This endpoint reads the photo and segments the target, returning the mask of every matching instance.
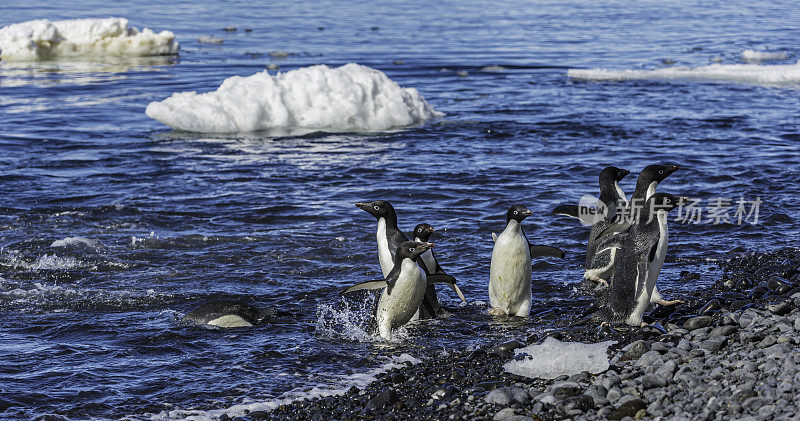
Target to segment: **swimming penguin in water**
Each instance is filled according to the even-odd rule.
[[[182,322],[191,324],[212,326],[224,328],[241,327],[249,327],[262,324],[275,314],[275,312],[258,308],[254,306],[240,302],[221,300],[214,300],[205,303],[197,309],[191,311],[182,318]]]
[[[404,233],[398,228],[397,219],[397,215],[393,207],[389,202],[381,200],[369,202],[359,202],[354,205],[376,217],[378,222],[376,236],[378,248],[378,257],[382,272],[384,277],[388,276],[394,265],[394,259],[396,251],[400,244],[408,240]],[[431,284],[426,292],[420,311],[419,318],[433,318],[442,312],[436,293],[435,285]]]
[[[380,336],[387,340],[391,340],[391,334],[392,330],[405,324],[412,318],[421,305],[426,289],[432,278],[426,277],[425,273],[417,262],[420,256],[431,248],[435,244],[424,242],[405,241],[399,245],[396,251],[394,264],[392,269],[383,280],[368,281],[357,284],[344,290],[342,294],[365,289],[384,289],[379,299],[376,312],[376,319]],[[436,278],[446,283],[448,278]]]
[[[531,274],[532,270],[531,258],[535,256],[554,256],[564,258],[564,253],[560,249],[548,246],[536,246],[530,244],[521,226],[521,222],[533,213],[523,205],[514,205],[506,213],[506,228],[498,235],[493,235],[495,241],[492,253],[490,268],[489,293],[491,307],[490,314],[495,315],[514,315],[524,317],[529,316],[531,303]]]
[[[631,226],[632,220],[636,219],[636,214],[641,211],[645,203],[654,193],[658,184],[680,167],[676,165],[650,165],[640,172],[635,189],[630,200],[625,208],[617,210],[618,217],[613,221],[606,222],[603,228],[598,230],[594,239],[587,248],[586,269],[583,277],[606,285],[613,280],[614,268],[627,231]],[[663,305],[671,302],[662,301],[657,289],[652,298]]]
[[[421,265],[427,274],[435,274],[441,276],[448,276],[441,267],[432,249],[429,249],[420,256]],[[414,230],[414,240],[418,242],[428,242],[430,236],[435,230],[432,226],[426,223],[422,223],[417,225]],[[453,282],[449,284],[464,303],[467,302],[459,287],[455,283],[455,278],[453,278]],[[431,290],[427,290],[426,294],[430,291]]]
[[[655,193],[645,203],[644,208],[632,224],[625,238],[614,269],[613,281],[610,287],[607,301],[595,316],[606,322],[624,322],[631,326],[641,326],[643,315],[651,301],[651,296],[655,290],[655,284],[663,264],[668,244],[668,222],[667,215],[670,210],[686,204],[688,199],[664,193]]]

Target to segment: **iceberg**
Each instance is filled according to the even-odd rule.
[[[266,131],[297,133],[318,131],[339,132],[373,132],[415,125],[445,114],[434,110],[416,89],[401,87],[381,71],[353,63],[336,68],[320,65],[301,68],[272,76],[266,70],[246,77],[235,76],[225,79],[217,90],[205,93],[187,92],[175,93],[162,101],[150,103],[146,108],[146,115],[175,129],[199,133],[228,133]]]
[[[739,82],[769,85],[787,85],[800,83],[800,63],[784,65],[732,64],[714,64],[697,67],[671,67],[648,70],[619,70],[597,69],[571,69],[567,70],[567,76],[574,79],[597,81],[655,80],[661,80],[725,82]]]
[[[503,365],[506,372],[525,377],[534,378],[554,379],[562,375],[572,375],[587,371],[595,374],[605,371],[610,367],[606,349],[616,341],[610,341],[586,344],[577,342],[562,342],[556,339],[548,337],[545,341],[538,345],[531,345],[517,350],[515,359]]]
[[[0,29],[0,58],[4,61],[28,61],[64,58],[111,56],[145,56],[178,54],[179,45],[174,40],[174,34],[166,30],[156,33],[146,28],[141,31],[134,27],[128,27],[128,19],[110,17],[99,19],[82,19],[51,21],[45,19],[29,21],[6,26]]]

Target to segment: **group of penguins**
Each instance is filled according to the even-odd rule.
[[[678,165],[649,165],[640,172],[633,195],[628,199],[618,184],[630,171],[610,166],[603,169],[599,177],[600,196],[593,208],[565,204],[554,209],[553,213],[579,219],[591,227],[587,248],[584,278],[597,283],[598,288],[604,288],[594,311],[585,319],[608,323],[625,323],[631,326],[643,326],[642,317],[650,304],[673,305],[682,301],[664,301],[655,285],[666,254],[668,239],[667,215],[670,210],[688,203],[688,198],[656,192],[657,185],[678,169]],[[391,340],[393,330],[416,318],[435,318],[445,311],[439,306],[435,283],[449,284],[462,301],[466,301],[454,278],[443,271],[434,254],[429,238],[434,229],[428,223],[415,226],[413,242],[398,228],[397,214],[390,202],[378,200],[370,202],[360,202],[355,205],[377,218],[377,241],[379,261],[384,278],[360,283],[345,289],[342,294],[363,290],[382,289],[375,313],[378,333],[384,339]],[[531,305],[532,257],[564,257],[564,252],[555,247],[530,244],[523,230],[521,222],[533,213],[523,205],[513,205],[506,213],[506,228],[498,235],[493,233],[494,245],[491,258],[489,284],[490,314],[528,317]]]

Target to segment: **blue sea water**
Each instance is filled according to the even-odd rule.
[[[682,166],[659,190],[703,199],[704,207],[720,196],[735,201],[762,199],[758,223],[672,224],[669,253],[659,282],[666,297],[678,297],[712,282],[719,273],[714,263],[733,249],[765,250],[797,244],[800,119],[799,86],[709,81],[584,81],[567,78],[567,68],[654,69],[666,66],[706,66],[713,57],[738,65],[743,49],[786,51],[789,58],[774,64],[797,63],[800,11],[792,2],[742,1],[649,1],[435,2],[246,2],[141,1],[124,3],[79,0],[59,3],[36,1],[0,3],[0,26],[40,18],[127,17],[133,26],[172,30],[181,44],[180,58],[0,65],[0,419],[28,419],[50,414],[76,419],[212,417],[235,405],[271,402],[311,391],[347,388],[402,353],[421,358],[556,327],[589,302],[578,290],[587,229],[550,214],[552,207],[595,193],[598,170],[610,164],[636,171],[651,163],[676,163]],[[339,65],[353,61],[382,71],[402,86],[416,88],[444,117],[419,127],[383,133],[317,133],[289,138],[252,134],[214,136],[176,132],[145,116],[144,106],[179,91],[211,91],[227,77],[251,75],[276,62],[282,71],[318,64]],[[402,330],[398,343],[384,343],[369,335],[369,304],[341,298],[337,291],[353,283],[379,277],[372,218],[352,204],[381,198],[395,203],[404,230],[428,221],[441,232],[434,240],[442,266],[457,278],[470,303],[462,308],[448,290],[438,294],[454,311],[452,317],[417,323]],[[486,315],[491,232],[503,230],[505,209],[519,202],[535,212],[523,225],[531,241],[560,246],[568,258],[534,263],[533,310],[530,320],[494,320]],[[210,299],[242,299],[280,311],[280,317],[263,327],[214,331],[178,323],[180,316]],[[680,271],[689,269],[703,276],[689,285],[678,281]],[[223,37],[222,45],[198,44],[202,35]],[[281,61],[268,56],[274,49],[293,53]],[[634,175],[621,184],[631,193]]]

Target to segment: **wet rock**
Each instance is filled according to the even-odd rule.
[[[630,360],[638,360],[644,353],[648,351],[647,346],[643,340],[637,340],[630,344],[621,359],[625,361]]]
[[[635,398],[627,401],[620,405],[609,415],[608,419],[613,420],[620,420],[626,417],[636,417],[637,413],[641,410],[645,410],[647,407],[646,403],[641,399]]]
[[[781,316],[785,315],[791,312],[793,308],[793,302],[786,301],[778,303],[767,306],[767,310],[776,315]]]
[[[396,372],[391,375],[391,380],[393,384],[400,384],[405,382],[406,380],[406,376],[402,373]]]
[[[487,404],[495,404],[503,406],[507,406],[513,403],[526,404],[530,399],[530,395],[526,390],[519,387],[501,387],[503,388],[498,388],[490,392],[484,399]]]
[[[660,353],[663,354],[667,352],[668,352],[671,347],[666,344],[663,342],[654,342],[651,346],[651,351],[655,351]]]
[[[660,367],[655,371],[655,374],[668,380],[672,379],[674,374],[678,368],[678,364],[673,360],[668,360]]]
[[[704,315],[710,314],[719,310],[723,307],[719,299],[715,298],[707,302],[698,312],[699,314]]]
[[[265,420],[270,418],[270,416],[268,412],[264,411],[251,411],[248,415],[251,419],[256,420]]]
[[[492,420],[496,421],[505,420],[516,415],[516,414],[513,408],[504,408],[496,413]]]
[[[431,396],[432,399],[439,400],[443,400],[448,399],[458,392],[457,388],[451,385],[446,385],[441,388],[435,391]]]
[[[566,398],[575,396],[580,394],[582,390],[581,386],[577,383],[573,382],[562,382],[552,385],[551,392],[557,400],[562,400]]]
[[[724,346],[728,339],[724,336],[717,336],[707,340],[700,343],[699,347],[713,353],[718,351]]]
[[[683,327],[689,331],[709,326],[712,324],[713,320],[711,316],[697,316],[687,320],[684,324]]]
[[[651,367],[657,364],[659,364],[663,361],[663,357],[659,352],[655,351],[649,351],[645,353],[637,360],[636,365],[642,367]]]
[[[364,408],[362,412],[362,415],[378,409],[381,409],[392,405],[399,401],[399,396],[395,390],[390,388],[386,388],[380,393],[369,401]]]
[[[562,412],[566,413],[578,410],[578,411],[583,412],[587,411],[595,407],[595,402],[593,398],[589,396],[584,395],[580,395],[567,398],[559,402],[558,405]]]
[[[500,355],[506,352],[519,348],[527,346],[522,342],[518,340],[511,340],[496,345],[489,349],[489,354],[495,354]]]
[[[729,336],[738,331],[738,327],[733,325],[726,325],[720,326],[713,328],[708,335],[711,339],[718,336]]]

